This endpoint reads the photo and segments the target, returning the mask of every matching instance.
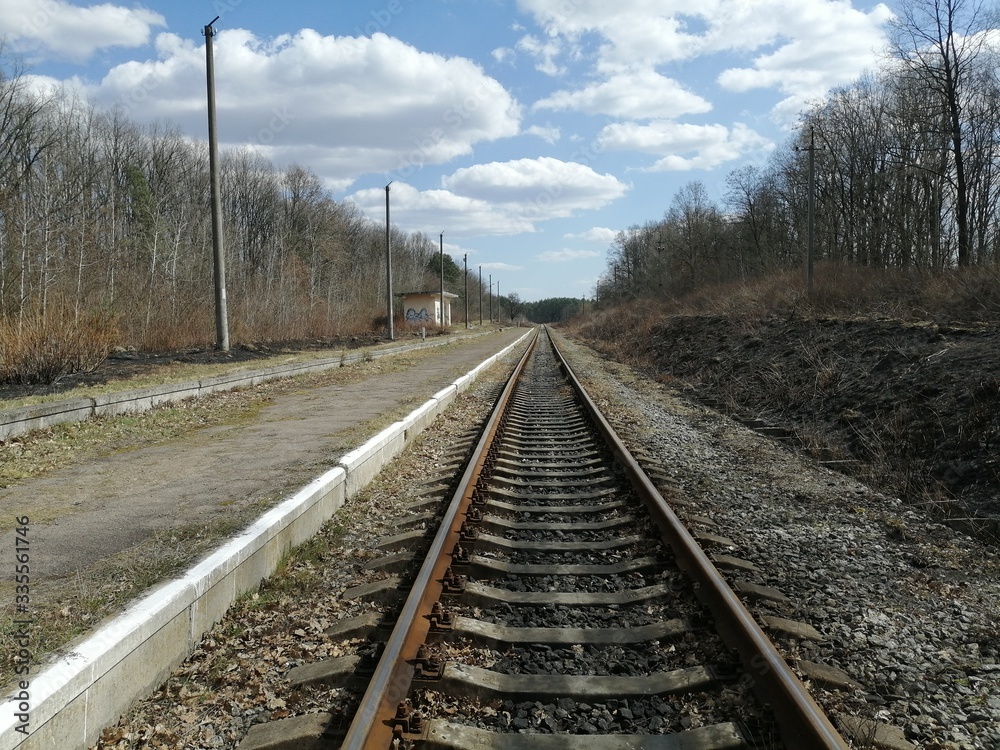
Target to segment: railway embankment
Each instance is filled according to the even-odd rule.
[[[686,393],[758,428],[783,437],[816,459],[924,508],[953,525],[995,542],[1000,534],[1000,331],[991,323],[956,324],[857,317],[734,317],[719,315],[674,315],[655,320],[631,320],[628,313],[606,318],[596,316],[574,329],[575,334],[607,355],[642,368],[653,378],[680,386]]]

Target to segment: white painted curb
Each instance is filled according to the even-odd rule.
[[[280,560],[291,548],[309,539],[343,504],[367,483],[457,397],[461,380],[466,388],[478,374],[524,342],[530,331],[407,415],[340,459],[334,467],[259,518],[256,522],[188,570],[181,578],[165,582],[46,667],[39,675],[28,674],[27,698],[29,722],[27,736],[19,732],[19,690],[9,695],[0,718],[0,750],[85,750],[136,701],[153,691],[194,648],[204,633],[220,620],[236,597],[255,588],[275,570]]]

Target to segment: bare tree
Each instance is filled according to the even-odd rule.
[[[966,162],[968,131],[976,126],[969,119],[968,106],[975,89],[977,69],[988,49],[986,32],[997,14],[995,7],[982,0],[909,0],[901,7],[901,15],[895,23],[894,52],[906,71],[935,94],[940,111],[945,114],[953,171],[951,179],[954,192],[957,239],[957,262],[961,267],[971,262],[970,205],[970,188]],[[937,123],[936,112],[929,112],[928,123]]]

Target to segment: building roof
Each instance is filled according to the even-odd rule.
[[[437,297],[442,295],[441,294],[440,290],[434,290],[430,291],[415,291],[401,292],[394,295],[402,297],[407,296],[429,295]],[[444,296],[445,299],[455,299],[459,298],[459,295],[445,291]]]

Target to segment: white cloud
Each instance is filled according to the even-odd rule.
[[[562,249],[558,250],[552,250],[543,252],[537,256],[539,261],[548,262],[567,262],[577,260],[599,257],[603,254],[596,251],[567,249]]]
[[[885,43],[883,25],[893,16],[886,6],[878,5],[869,14],[862,13],[841,2],[810,2],[792,12],[792,8],[786,9],[787,22],[783,29],[782,44],[771,51],[755,56],[752,66],[727,68],[718,77],[719,84],[730,91],[743,92],[758,88],[775,88],[789,96],[776,110],[798,109],[806,101],[824,96],[831,88],[851,82],[865,69],[874,65],[877,53]]]
[[[558,142],[561,136],[561,132],[558,127],[548,126],[532,126],[523,131],[528,135],[536,136],[550,144]]]
[[[444,227],[450,236],[506,236],[535,231],[533,223],[528,219],[485,201],[444,190],[421,191],[405,182],[394,182],[390,187],[390,221],[407,232],[419,231],[435,235]],[[384,222],[385,204],[385,187],[360,190],[346,198],[358,205],[370,219]]]
[[[219,132],[224,145],[240,144],[256,146],[277,159],[288,156],[314,167],[330,184],[346,185],[362,173],[388,173],[390,179],[405,179],[425,165],[442,163],[470,152],[476,143],[511,137],[520,131],[521,107],[501,85],[470,60],[422,52],[405,43],[382,34],[361,38],[325,36],[309,29],[271,39],[262,39],[243,29],[221,31],[214,41]],[[161,34],[157,40],[158,60],[118,64],[99,83],[84,90],[100,102],[122,104],[134,120],[164,119],[179,124],[188,134],[206,132],[204,61],[204,47],[171,34]]]
[[[569,216],[576,211],[597,209],[627,193],[629,187],[610,174],[600,174],[584,164],[562,161],[548,156],[536,159],[522,159],[506,162],[494,162],[461,169],[443,179],[444,187],[459,193],[494,203],[506,205],[511,211],[541,219]]]
[[[421,191],[405,182],[394,183],[390,189],[391,220],[409,231],[422,231],[435,234],[444,226],[452,236],[505,236],[536,231],[536,224],[545,220],[570,216],[578,211],[597,209],[624,195],[629,188],[613,176],[598,174],[585,165],[547,158],[477,165],[461,169],[442,179],[443,189]],[[384,187],[358,191],[349,197],[373,220],[384,218]]]
[[[19,50],[29,52],[44,49],[70,60],[84,61],[98,50],[116,46],[136,47],[148,44],[153,27],[166,27],[166,21],[161,14],[138,7],[130,8],[107,3],[84,7],[73,5],[63,0],[4,0],[0,5],[0,26],[6,36]]]
[[[645,119],[665,117],[676,117],[688,114],[708,112],[712,105],[703,98],[687,90],[678,82],[647,69],[619,73],[612,76],[607,80],[576,91],[560,91],[534,104],[534,109],[577,110],[592,114],[601,114],[632,119]]]
[[[515,46],[518,51],[525,53],[536,60],[536,68],[543,73],[553,76],[557,76],[565,73],[565,68],[554,61],[563,51],[563,44],[557,39],[551,39],[543,41],[532,35],[526,35],[519,40]]]
[[[574,239],[601,244],[609,244],[613,242],[618,233],[616,230],[604,227],[594,227],[586,231],[578,234],[568,234],[564,235],[564,239]]]
[[[496,48],[491,53],[491,57],[497,62],[503,64],[513,64],[515,57],[515,51],[509,48]]]
[[[531,14],[545,30],[548,65],[557,66],[560,51],[571,48],[589,35],[601,40],[593,69],[605,82],[624,81],[641,69],[652,81],[657,65],[698,60],[717,67],[720,54],[737,55],[751,63],[743,66],[733,65],[718,77],[719,84],[736,92],[762,87],[779,89],[789,97],[782,108],[825,94],[828,89],[849,82],[875,63],[885,40],[884,25],[893,13],[882,3],[867,12],[856,9],[846,0],[699,0],[617,0],[613,3],[597,0],[517,0],[521,10]],[[565,106],[634,119],[644,119],[627,102],[616,103],[615,98],[630,99],[632,87],[619,98],[606,84],[595,84],[576,92],[562,92],[546,101],[546,106]],[[663,101],[669,101],[670,90],[661,86],[652,87],[657,117],[676,117],[663,109]]]
[[[695,169],[711,169],[740,158],[754,151],[766,151],[773,148],[773,143],[739,122],[730,128],[718,124],[710,125],[686,124],[663,120],[644,125],[633,123],[623,123],[606,126],[599,137],[602,148],[612,150],[630,150],[663,156],[649,171],[681,171]]]

